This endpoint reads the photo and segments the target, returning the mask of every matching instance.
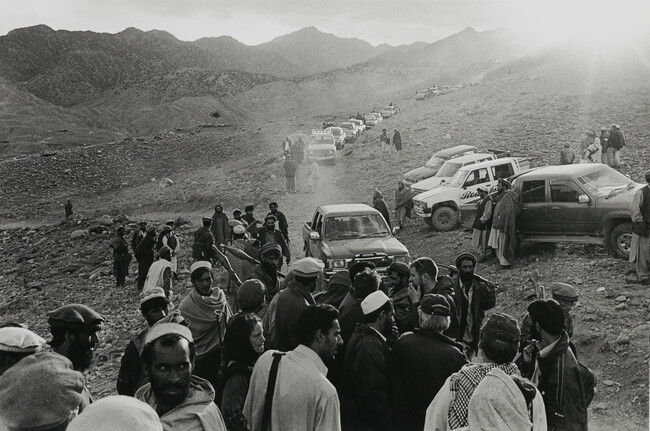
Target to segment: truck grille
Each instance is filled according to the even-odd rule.
[[[383,253],[373,253],[369,254],[362,254],[358,255],[349,263],[348,267],[350,267],[356,263],[361,262],[369,262],[373,263],[377,267],[388,267],[391,263],[391,261],[387,255]]]

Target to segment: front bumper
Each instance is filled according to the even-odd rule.
[[[431,216],[431,212],[432,212],[431,208],[428,208],[424,203],[420,201],[414,200],[414,206],[413,210],[419,217],[423,218],[427,218]]]
[[[410,264],[411,259],[410,255],[400,256],[389,256],[384,253],[370,253],[366,254],[360,254],[351,259],[334,259],[340,261],[345,260],[345,267],[331,267],[328,265],[324,270],[325,278],[328,279],[337,272],[348,271],[351,266],[359,262],[371,262],[375,265],[375,269],[377,273],[383,276],[386,275],[387,269],[396,259],[400,259],[403,263]]]

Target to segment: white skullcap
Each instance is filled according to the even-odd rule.
[[[382,290],[378,290],[368,295],[361,303],[361,306],[363,314],[367,315],[377,310],[389,301],[388,297]]]
[[[208,261],[201,260],[192,264],[190,268],[190,273],[192,273],[196,270],[200,268],[206,268],[210,270],[212,270],[212,266],[210,262]]]
[[[164,323],[160,322],[153,325],[146,335],[144,345],[148,344],[165,335],[172,334],[177,334],[186,339],[190,342],[193,342],[193,338],[190,329],[186,326],[181,325],[177,323]]]
[[[246,230],[246,228],[242,225],[240,224],[236,226],[233,229],[234,234],[241,235],[241,234],[245,234]]]
[[[162,298],[167,299],[167,296],[166,296],[163,288],[159,287],[153,287],[143,291],[141,294],[140,306],[141,305],[150,300],[156,298]]]
[[[34,353],[47,342],[38,335],[28,329],[17,327],[5,327],[0,329],[0,351],[22,353]]]

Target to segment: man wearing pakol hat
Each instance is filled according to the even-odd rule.
[[[116,280],[116,287],[125,287],[125,279],[128,274],[128,268],[131,260],[131,256],[128,250],[128,245],[124,237],[124,226],[119,226],[116,231],[116,235],[110,243],[108,247],[112,249],[114,263],[113,267]]]
[[[285,354],[274,350],[267,351],[258,359],[253,370],[243,412],[250,431],[283,430],[308,430],[341,431],[339,398],[336,389],[327,379],[328,369],[325,364],[331,361],[342,342],[339,325],[337,319],[338,313],[334,307],[326,304],[308,305],[297,318],[297,328],[299,344],[295,349]]]
[[[578,291],[570,284],[560,282],[556,282],[551,285],[551,291],[552,299],[557,301],[562,309],[564,317],[564,327],[570,339],[573,335],[573,320],[570,313],[573,307],[578,300]],[[533,325],[532,319],[528,313],[526,313],[521,325],[521,335],[520,350],[522,350],[530,344],[531,340],[531,328]],[[549,299],[547,298],[537,298],[540,299]],[[575,354],[575,348],[573,347],[574,352]]]
[[[446,333],[464,346],[464,352],[470,359],[477,354],[479,339],[479,333],[486,310],[492,309],[496,303],[496,286],[481,278],[475,277],[474,271],[477,263],[476,257],[469,253],[463,253],[455,259],[455,265],[459,272],[452,277],[456,318],[458,322],[458,329],[453,333]]]
[[[215,258],[214,252],[212,247],[215,245],[213,235],[210,228],[213,219],[203,216],[202,221],[203,226],[195,231],[194,236],[194,241],[192,249],[192,255],[195,261],[207,261],[212,262]]]
[[[315,303],[312,293],[315,289],[324,268],[323,262],[317,258],[308,257],[296,261],[291,268],[295,276],[285,289],[277,294],[275,313],[275,328],[271,335],[271,346],[282,351],[288,351],[293,349],[299,344],[297,322],[300,312],[305,308]]]
[[[345,388],[341,391],[342,401],[342,425],[351,429],[393,430],[397,428],[396,414],[399,404],[396,398],[402,394],[398,384],[398,371],[394,365],[391,350],[387,342],[394,323],[394,311],[391,301],[383,291],[379,290],[370,294],[362,301],[363,323],[358,324],[346,347],[344,362]]]
[[[202,430],[207,431],[225,431],[226,429],[221,413],[214,402],[215,392],[213,387],[208,381],[193,374],[196,355],[193,336],[189,328],[175,323],[158,323],[151,328],[146,337],[141,357],[145,370],[150,382],[138,390],[135,397],[149,405],[155,409],[166,431]]]
[[[476,251],[481,262],[487,260],[488,254],[488,240],[492,225],[493,202],[489,194],[489,190],[484,186],[479,186],[477,189],[480,199],[477,203],[477,212],[472,226],[473,230],[472,242],[472,246]]]
[[[170,248],[167,246],[163,246],[159,251],[159,259],[154,262],[150,267],[148,273],[144,286],[143,291],[147,291],[157,287],[161,287],[169,299],[173,295],[172,287],[172,275],[171,252]]]
[[[214,238],[215,244],[218,248],[222,244],[226,244],[229,238],[229,234],[230,228],[228,224],[229,218],[223,211],[223,206],[220,204],[216,204],[214,208],[215,211],[212,217],[212,221],[210,229]]]
[[[271,202],[269,205],[270,212],[266,215],[273,215],[276,219],[278,223],[279,229],[283,236],[287,244],[290,242],[288,231],[288,222],[286,216],[283,212],[279,211],[277,202]]]
[[[218,369],[221,363],[221,353],[228,320],[233,316],[224,291],[218,286],[213,286],[213,274],[210,262],[204,261],[197,261],[191,267],[191,280],[193,287],[190,292],[180,303],[178,309],[187,321],[196,345],[196,362],[193,373],[204,378],[212,383],[216,382]]]
[[[32,355],[41,349],[46,343],[44,339],[26,328],[18,327],[4,327],[0,329],[0,376],[11,367],[21,360],[28,356]]]
[[[155,231],[155,227],[152,225],[147,225],[145,235],[136,247],[135,256],[138,262],[138,290],[142,291],[150,268],[154,261]]]
[[[121,395],[134,396],[136,390],[147,382],[146,377],[142,371],[142,365],[140,359],[140,355],[146,335],[150,327],[168,315],[169,311],[169,301],[163,289],[159,287],[155,287],[149,290],[144,289],[141,295],[140,306],[140,310],[147,323],[148,326],[137,334],[129,343],[126,348],[121,360],[121,364],[117,380],[117,392]]]
[[[168,220],[163,228],[163,232],[165,233],[162,238],[162,246],[168,246],[171,251],[171,259],[173,278],[177,280],[178,278],[178,253],[180,250],[180,246],[178,238],[174,230],[175,222],[174,220]]]
[[[570,143],[566,142],[565,141],[563,148],[560,152],[560,165],[564,165],[571,164],[575,163],[576,158],[576,154],[574,150],[571,148]]]
[[[588,430],[588,418],[587,409],[593,398],[596,379],[592,372],[585,366],[577,361],[569,345],[569,338],[564,328],[564,312],[557,301],[550,299],[548,300],[537,300],[530,304],[527,309],[533,323],[532,334],[533,342],[525,349],[517,362],[524,376],[530,379],[542,393],[546,410],[546,414],[549,430]]]
[[[443,335],[451,323],[449,304],[443,295],[427,294],[422,299],[419,309],[419,327],[402,335],[393,346],[393,356],[399,371],[401,387],[403,391],[406,410],[404,416],[407,420],[408,430],[423,430],[425,416],[427,408],[448,377],[462,368],[468,361],[467,357],[462,353],[463,346],[447,336]]]
[[[401,262],[394,262],[387,268],[387,278],[384,284],[389,288],[388,292],[394,307],[395,317],[395,321],[400,334],[412,330],[415,326],[412,317],[412,303],[408,291],[410,272],[409,266]]]
[[[607,162],[609,166],[618,169],[621,165],[620,157],[620,153],[621,149],[625,146],[625,140],[624,136],[620,130],[620,126],[614,123],[611,128],[608,140],[607,149]]]
[[[257,239],[260,243],[261,248],[265,246],[263,245],[274,243],[279,245],[283,255],[286,259],[287,265],[291,262],[291,252],[282,232],[281,232],[275,228],[276,217],[273,215],[267,215],[264,219],[264,228],[260,230]],[[278,269],[282,268],[282,258],[278,263]]]
[[[149,405],[130,396],[115,395],[104,398],[94,403],[86,409],[83,413],[72,420],[66,431],[163,431],[163,427],[159,417],[155,410]]]
[[[69,359],[72,363],[74,370],[83,372],[93,364],[94,348],[99,342],[98,334],[103,328],[104,317],[89,307],[82,304],[69,304],[47,313],[51,333],[53,337],[49,343],[55,352]],[[94,401],[88,388],[84,386],[82,396],[80,411]]]
[[[17,363],[0,377],[0,429],[10,431],[37,430],[65,430],[68,423],[75,417],[83,402],[84,378],[80,372],[73,370],[72,363],[67,358],[52,352],[43,352],[26,357]]]
[[[495,201],[493,216],[492,226],[489,239],[488,246],[496,250],[496,254],[502,269],[506,269],[511,267],[511,261],[514,257],[516,246],[518,242],[516,224],[516,218],[521,210],[521,202],[519,194],[514,190],[511,189],[511,185],[509,181],[505,179],[499,179],[497,185],[498,192]]]
[[[519,375],[519,371],[513,361],[517,353],[520,336],[520,330],[516,320],[507,314],[501,313],[495,313],[488,318],[481,329],[479,345],[481,363],[471,363],[465,366],[458,372],[451,375],[445,382],[427,409],[426,413],[424,431],[451,430],[468,426],[468,405],[475,389],[491,370],[498,368],[508,375]]]
[[[629,209],[633,225],[629,261],[636,264],[637,281],[643,285],[650,285],[650,169],[644,174],[647,185],[636,191],[632,202]]]
[[[262,312],[265,304],[266,287],[260,280],[254,279],[249,279],[242,283],[236,294],[236,299],[239,310],[237,314],[254,314],[261,318],[265,316]]]

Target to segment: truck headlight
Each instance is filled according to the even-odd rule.
[[[409,255],[407,254],[408,255],[394,256],[393,258],[393,262],[398,263],[410,264],[410,262],[411,260]]]
[[[333,262],[333,268],[338,269],[342,269],[346,268],[346,260],[344,259],[334,259]]]

